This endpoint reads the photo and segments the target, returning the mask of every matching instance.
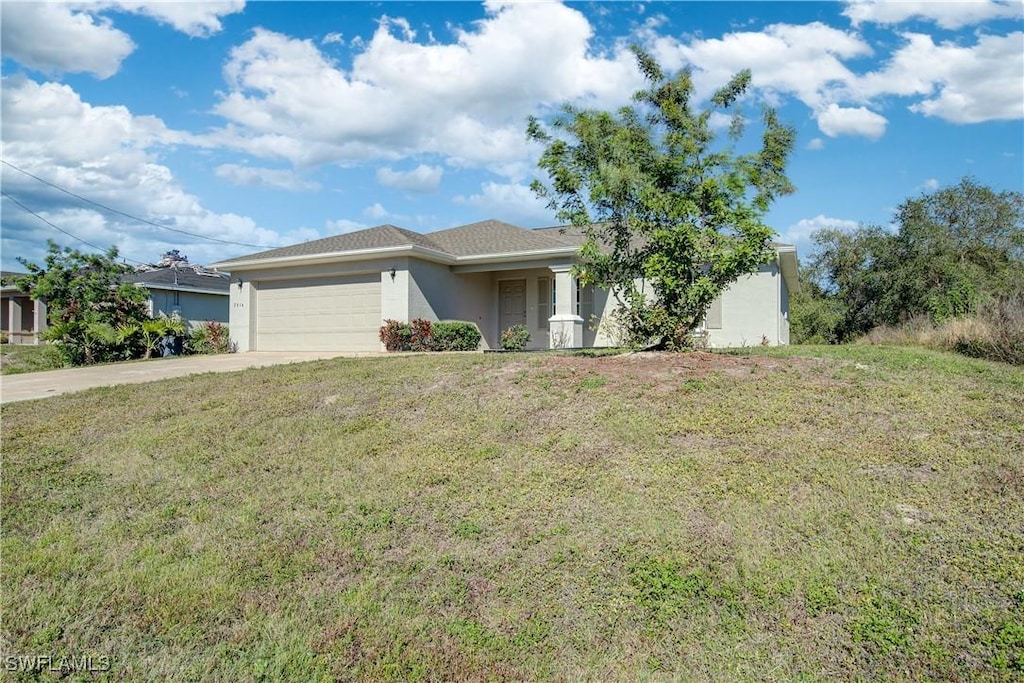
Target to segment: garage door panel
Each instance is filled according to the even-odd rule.
[[[380,349],[378,331],[382,321],[380,311],[380,277],[378,273],[332,278],[260,282],[257,288],[256,350],[375,351]]]

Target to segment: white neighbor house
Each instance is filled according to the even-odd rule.
[[[230,273],[230,332],[240,351],[381,351],[378,331],[384,319],[464,320],[478,324],[485,348],[500,348],[500,332],[515,324],[525,324],[531,332],[530,349],[612,346],[616,340],[603,320],[615,307],[615,300],[603,291],[580,286],[571,273],[582,238],[577,230],[556,228],[524,229],[494,219],[426,234],[385,225],[223,261],[212,266]],[[732,285],[712,306],[705,322],[708,345],[718,347],[788,344],[789,340],[789,292],[798,290],[796,248],[778,244],[772,261]]]

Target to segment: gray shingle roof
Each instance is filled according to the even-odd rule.
[[[422,235],[390,224],[257,253],[221,262],[217,266],[229,270],[232,263],[239,262],[386,248],[417,246],[458,257],[493,254],[503,254],[564,248],[568,245],[560,239],[496,220],[488,220]]]
[[[221,262],[217,266],[230,271],[232,263],[379,249],[417,246],[457,257],[467,257],[578,248],[585,241],[582,229],[572,226],[562,226],[534,229],[526,229],[492,219],[425,234],[421,234],[391,225],[380,226],[253,254]]]
[[[392,225],[382,225],[371,228],[256,253],[221,262],[220,266],[225,267],[233,262],[313,255],[394,247],[417,246],[436,250],[440,249],[424,235]]]
[[[429,238],[444,251],[456,256],[467,256],[491,254],[503,254],[564,248],[566,244],[562,241],[536,231],[525,229],[493,219],[435,232],[429,234]]]
[[[131,273],[122,277],[123,281],[159,288],[187,287],[193,289],[203,289],[218,293],[228,293],[230,285],[230,280],[225,274],[200,274],[190,267],[175,268],[161,268],[148,271]]]

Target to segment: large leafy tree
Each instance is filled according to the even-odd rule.
[[[620,318],[632,343],[660,348],[683,346],[717,295],[740,276],[753,271],[770,257],[771,230],[762,218],[775,198],[794,191],[784,171],[795,141],[794,129],[780,122],[774,109],[762,107],[762,132],[755,151],[740,154],[735,148],[745,140],[746,119],[740,105],[750,88],[751,72],[741,71],[712,96],[705,109],[695,109],[691,71],[683,70],[670,78],[650,55],[634,47],[637,62],[649,85],[634,95],[634,103],[615,112],[581,109],[566,104],[547,125],[532,117],[526,134],[545,147],[538,166],[548,173],[550,185],[535,179],[532,187],[563,220],[581,229],[586,237],[576,274],[584,282],[609,290],[618,302]],[[725,137],[715,131],[724,114],[729,123]]]
[[[131,270],[118,262],[116,246],[102,254],[87,254],[49,241],[44,264],[40,265],[18,258],[29,273],[12,279],[13,284],[32,297],[45,303],[48,309],[49,327],[43,335],[57,347],[67,364],[78,365],[129,358],[146,352],[138,346],[137,335],[132,331],[138,329],[149,319],[147,307],[147,291],[143,287],[122,281],[121,276]]]

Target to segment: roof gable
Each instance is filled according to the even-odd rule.
[[[438,246],[424,235],[392,225],[388,224],[353,232],[347,233],[256,253],[222,262],[222,266],[236,261],[265,260],[278,258],[319,255],[324,254],[412,246],[418,246],[429,249],[438,250]]]

